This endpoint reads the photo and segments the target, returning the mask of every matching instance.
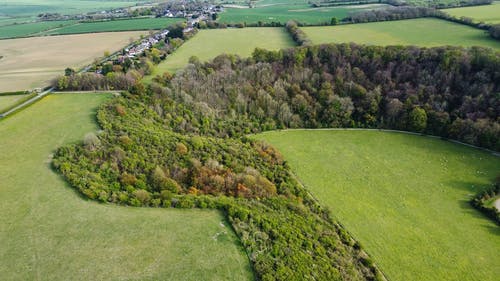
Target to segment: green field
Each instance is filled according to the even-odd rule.
[[[104,1],[100,0],[73,0],[69,1],[61,0],[2,0],[0,3],[0,16],[35,16],[41,13],[77,14],[111,9],[116,8],[133,6],[137,3],[152,2],[159,2],[159,0],[121,0],[123,1],[108,0]]]
[[[0,27],[2,26],[15,24],[19,24],[27,22],[31,22],[35,20],[35,18],[31,17],[18,17],[14,18],[8,17],[0,17]]]
[[[473,2],[470,0],[464,0],[466,1],[460,0],[401,0],[401,2],[403,2],[409,5],[415,6],[430,7],[443,7],[451,5],[458,6],[462,4],[462,2]]]
[[[47,34],[56,35],[60,35],[84,33],[102,32],[123,31],[146,30],[154,30],[163,29],[171,25],[184,20],[183,18],[140,18],[138,19],[116,20],[109,21],[76,23],[78,24],[67,26],[47,32]]]
[[[75,24],[75,21],[46,21],[44,22],[40,22],[20,24],[0,26],[0,39],[23,37],[36,34],[44,31],[49,30],[67,25]]]
[[[147,30],[155,30],[165,28],[177,22],[184,21],[184,19],[176,18],[139,18],[137,19],[117,20],[94,22],[89,22],[79,23],[75,21],[50,21],[10,25],[0,26],[0,39],[12,38],[43,35],[61,35],[87,33],[102,32],[128,31]]]
[[[28,95],[6,95],[4,96],[0,95],[0,112],[2,112],[4,111],[12,105],[19,101],[20,100],[26,97]]]
[[[196,56],[202,61],[206,61],[215,57],[223,53],[236,54],[245,57],[250,56],[254,49],[258,47],[273,50],[295,46],[293,41],[284,28],[245,28],[243,29],[223,29],[203,30],[187,41],[163,62],[159,64],[151,76],[145,78],[145,81],[150,81],[151,78],[166,71],[174,72],[186,66],[191,56]]]
[[[85,200],[66,184],[62,178],[50,169],[50,154],[58,147],[66,143],[81,140],[86,132],[95,131],[94,115],[96,107],[110,96],[100,94],[52,95],[19,113],[0,122],[0,224],[0,275],[2,280],[249,280],[253,278],[249,263],[234,233],[219,212],[206,210],[186,210],[121,207]]]
[[[241,23],[254,24],[260,21],[264,23],[277,22],[285,23],[290,20],[295,20],[302,23],[313,24],[330,23],[332,17],[336,17],[339,20],[348,16],[350,12],[356,12],[366,10],[378,9],[388,7],[388,5],[382,4],[364,5],[314,8],[307,4],[275,4],[277,5],[262,6],[255,8],[227,8],[225,12],[220,14],[219,22],[230,23]]]
[[[476,22],[483,22],[491,24],[495,24],[500,23],[500,1],[491,3],[493,5],[486,5],[469,7],[448,9],[442,10],[451,15],[459,18],[464,17],[472,18]]]
[[[297,175],[320,202],[331,209],[333,214],[361,243],[390,280],[497,280],[500,275],[500,227],[470,206],[468,200],[483,188],[491,184],[494,178],[500,171],[500,158],[475,149],[434,138],[398,133],[366,131],[327,130],[323,131],[294,130],[269,132],[256,136],[276,146],[282,153]]]
[[[361,44],[380,45],[412,45],[429,47],[445,45],[470,46],[479,46],[490,47],[496,49],[500,49],[500,42],[489,37],[484,31],[467,26],[437,19],[424,18],[407,20],[369,23],[336,26],[318,27],[304,27],[303,30],[314,44],[329,43],[336,43],[353,42]]]

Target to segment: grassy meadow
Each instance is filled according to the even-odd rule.
[[[460,8],[444,9],[443,11],[451,15],[459,18],[464,17],[472,18],[476,22],[484,22],[490,24],[496,24],[500,23],[500,1],[496,1],[490,5],[486,5],[467,7]]]
[[[0,275],[3,280],[253,280],[248,260],[235,235],[220,212],[207,210],[185,210],[124,207],[98,203],[84,199],[50,168],[51,153],[61,145],[82,140],[85,133],[97,130],[94,118],[96,107],[111,96],[103,94],[60,94],[47,97],[21,112],[0,121],[0,210]]]
[[[122,31],[145,30],[154,30],[163,29],[171,25],[186,20],[183,18],[138,18],[136,19],[117,20],[94,22],[84,22],[66,26],[46,32],[46,34],[54,35],[55,34],[59,35],[83,33],[104,32]]]
[[[268,132],[255,136],[272,144],[280,150],[296,174],[322,205],[330,208],[334,217],[343,224],[366,249],[390,280],[497,280],[500,275],[500,227],[469,205],[468,200],[483,188],[489,185],[500,171],[500,158],[479,150],[433,138],[406,134],[371,131],[327,130],[292,130]]]
[[[0,53],[4,56],[0,61],[0,92],[23,90],[46,86],[51,79],[63,73],[65,67],[72,67],[77,68],[83,66],[92,62],[95,58],[102,57],[105,51],[113,52],[120,49],[129,43],[130,38],[137,38],[146,32],[143,31],[136,31],[132,32],[118,32],[74,35],[37,37],[17,39],[0,40]]]
[[[427,47],[431,47],[445,45],[452,45],[468,47],[473,46],[477,46],[490,47],[496,49],[500,49],[500,42],[489,37],[486,32],[475,28],[438,19],[425,18],[408,20],[355,24],[338,26],[314,27],[306,27],[302,28],[306,35],[311,39],[314,44],[354,42],[359,44],[380,45],[411,45]]]
[[[285,23],[290,20],[294,20],[302,23],[313,24],[330,23],[332,17],[336,17],[339,21],[343,18],[348,16],[352,12],[356,12],[366,10],[378,9],[388,7],[388,5],[382,4],[357,5],[349,6],[324,7],[314,8],[307,4],[302,4],[276,3],[278,4],[263,5],[256,8],[227,8],[224,13],[220,14],[219,22],[230,23],[241,23],[254,24],[260,22],[266,23],[277,22]]]
[[[295,44],[284,28],[245,28],[243,29],[224,29],[202,30],[192,38],[187,41],[164,61],[158,65],[151,76],[144,78],[146,82],[156,75],[161,74],[166,71],[174,72],[186,66],[191,56],[196,56],[202,61],[207,61],[223,53],[234,54],[244,57],[250,56],[256,47],[274,50],[290,47],[293,47]]]

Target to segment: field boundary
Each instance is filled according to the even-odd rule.
[[[24,102],[14,107],[7,111],[0,114],[0,120],[5,118],[10,115],[32,104],[41,99],[47,95],[51,93],[54,88],[50,88],[44,91],[45,92],[40,93]]]

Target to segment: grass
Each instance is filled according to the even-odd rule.
[[[2,280],[250,280],[252,276],[248,261],[235,235],[219,212],[206,210],[184,210],[122,207],[88,201],[79,196],[62,178],[50,169],[50,155],[58,146],[81,140],[86,132],[97,130],[94,120],[96,107],[110,97],[103,94],[50,95],[49,96],[21,112],[0,122],[0,213],[0,274]],[[215,233],[227,232],[214,240]]]
[[[145,78],[146,82],[151,80],[151,78],[166,71],[174,72],[186,66],[191,56],[196,56],[202,61],[207,61],[223,53],[234,54],[244,57],[250,56],[254,49],[258,47],[273,50],[295,46],[293,41],[284,28],[245,28],[243,29],[224,29],[202,30],[192,38],[187,41],[177,50],[164,61],[157,66],[152,75]]]
[[[361,44],[380,45],[412,45],[428,47],[447,45],[452,45],[468,47],[471,46],[479,46],[490,47],[496,49],[500,49],[500,42],[489,37],[485,31],[476,29],[471,27],[437,19],[424,18],[408,20],[357,24],[337,26],[319,27],[306,27],[302,29],[314,44],[353,42]]]
[[[144,30],[156,30],[165,28],[178,22],[184,21],[184,19],[178,18],[140,18],[136,19],[118,20],[95,22],[89,22],[79,23],[52,30],[45,34],[57,34],[59,35],[70,34],[101,32],[121,31]]]
[[[500,273],[500,227],[470,206],[468,200],[483,188],[491,184],[494,178],[500,171],[500,158],[479,150],[433,138],[406,134],[371,131],[346,131],[342,130],[318,131],[297,130],[269,132],[256,136],[276,146],[282,153],[297,175],[320,202],[331,209],[333,214],[361,243],[390,280],[497,280]]]
[[[1,96],[0,94],[0,113],[3,112],[10,107],[18,102],[28,96],[28,94],[24,95],[11,95]]]
[[[329,7],[313,8],[307,4],[290,4],[279,4],[267,6],[263,6],[251,9],[247,8],[227,8],[225,12],[220,14],[219,22],[230,23],[240,23],[245,22],[248,24],[254,24],[260,21],[264,23],[278,22],[285,23],[290,20],[294,20],[302,23],[315,24],[330,23],[332,17],[336,17],[339,21],[343,18],[347,17],[351,12],[356,12],[366,10],[378,9],[388,7],[388,5],[382,4],[344,6],[336,7]]]
[[[41,22],[20,24],[16,24],[4,26],[0,26],[0,39],[21,37],[25,37],[31,35],[56,28],[68,25],[71,25],[75,23],[75,21],[44,21],[46,22]]]
[[[113,52],[120,49],[129,43],[130,38],[137,38],[146,32],[124,32],[102,33],[77,35],[37,37],[29,38],[4,40],[0,41],[0,54],[4,56],[0,61],[0,92],[23,90],[30,89],[47,85],[50,80],[63,73],[65,67],[72,67],[77,68],[85,65],[91,63],[93,59],[103,56],[105,51]]]
[[[448,9],[442,10],[451,15],[459,18],[464,17],[472,18],[476,22],[484,22],[490,24],[496,24],[500,23],[500,1],[491,3],[493,5],[486,5],[469,7]]]
[[[41,13],[45,13],[76,14],[99,11],[107,10],[115,8],[128,7],[133,6],[137,3],[152,2],[158,2],[160,1],[142,0],[135,0],[131,1],[125,0],[120,1],[110,0],[103,1],[101,0],[74,0],[70,1],[60,0],[3,0],[0,4],[0,16],[35,16]]]

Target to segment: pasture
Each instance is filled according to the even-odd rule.
[[[314,44],[355,42],[359,44],[378,45],[411,45],[429,47],[445,45],[451,45],[468,47],[473,46],[480,46],[500,49],[500,42],[491,38],[484,31],[475,28],[438,19],[424,18],[407,20],[356,24],[337,26],[315,27],[304,27],[302,29]]]
[[[0,121],[0,213],[0,275],[3,280],[249,280],[253,278],[248,260],[235,235],[221,213],[208,210],[183,210],[123,207],[85,200],[50,168],[51,154],[58,147],[64,144],[81,141],[86,133],[97,130],[94,119],[96,107],[111,96],[104,94],[61,94],[49,96],[19,113]]]
[[[59,35],[72,34],[86,33],[101,32],[147,30],[155,30],[167,28],[169,26],[178,22],[185,21],[185,18],[139,18],[135,19],[116,20],[93,22],[84,22],[66,26],[46,32],[46,34],[54,35],[55,34]]]
[[[497,280],[500,273],[500,227],[469,205],[468,200],[479,191],[491,184],[500,171],[500,158],[479,150],[433,138],[408,134],[371,131],[333,130],[291,130],[268,132],[255,137],[265,140],[279,149],[298,177],[320,202],[331,209],[333,216],[345,226],[364,247],[391,280]]]
[[[207,61],[223,53],[232,54],[236,54],[242,57],[249,57],[256,47],[272,50],[293,47],[295,44],[284,28],[245,28],[243,29],[224,29],[202,30],[192,38],[187,41],[177,50],[156,67],[152,75],[145,78],[146,82],[151,80],[151,78],[166,71],[174,72],[186,66],[191,56],[196,56],[202,61]]]
[[[500,1],[496,1],[489,5],[476,6],[459,8],[445,9],[443,11],[451,15],[459,18],[464,17],[472,18],[476,22],[482,22],[490,24],[496,24],[500,23]]]
[[[382,4],[359,5],[347,6],[326,7],[314,8],[307,4],[297,4],[280,3],[258,6],[255,8],[242,7],[238,8],[227,8],[225,12],[220,14],[219,22],[230,23],[240,23],[255,24],[259,22],[267,23],[276,22],[285,23],[290,20],[294,20],[298,22],[309,24],[315,24],[330,23],[332,17],[336,17],[339,21],[343,18],[347,17],[349,13],[367,10],[388,8],[388,5]]]
[[[0,53],[4,56],[0,61],[0,92],[23,90],[46,86],[51,79],[63,73],[65,67],[71,67],[78,68],[90,63],[96,58],[102,57],[105,51],[113,52],[119,50],[130,42],[130,38],[137,38],[145,32],[123,32],[103,33],[76,35],[36,37],[30,38],[2,40],[0,46]]]

